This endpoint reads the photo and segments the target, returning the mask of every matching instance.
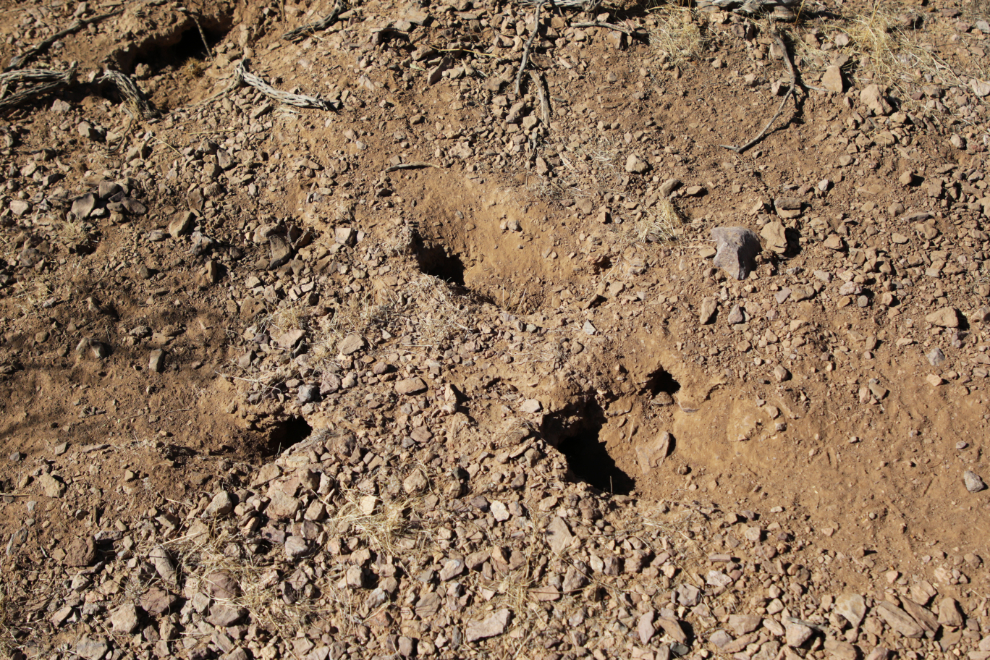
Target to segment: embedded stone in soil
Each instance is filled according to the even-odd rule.
[[[635,489],[635,481],[616,465],[604,442],[600,440],[600,434],[606,420],[604,412],[599,404],[593,399],[572,403],[557,415],[549,415],[544,419],[543,434],[566,457],[570,471],[576,479],[588,483],[601,491],[625,496]]]

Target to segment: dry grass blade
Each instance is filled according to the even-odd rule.
[[[673,202],[666,198],[662,198],[656,203],[655,207],[643,215],[635,224],[636,238],[641,241],[651,240],[665,242],[676,240],[681,231],[682,219]]]
[[[649,38],[650,43],[667,56],[667,61],[674,65],[699,57],[707,49],[708,40],[690,8],[677,8],[666,5],[656,11],[661,12],[657,27],[650,31]]]

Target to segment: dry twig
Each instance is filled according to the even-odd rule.
[[[320,20],[300,27],[287,32],[282,35],[282,39],[287,41],[294,42],[299,41],[308,36],[316,32],[325,30],[338,20],[340,13],[342,13],[345,4],[344,0],[339,0],[330,14]]]
[[[122,73],[113,69],[107,68],[99,82],[107,82],[112,84],[117,88],[125,103],[125,110],[133,117],[137,119],[149,119],[157,117],[159,113],[151,107],[138,87],[129,77]]]
[[[278,90],[266,83],[262,78],[247,71],[245,67],[245,61],[243,60],[237,64],[236,73],[236,79],[259,90],[265,95],[282,103],[298,107],[309,108],[315,108],[325,110],[335,110],[333,102],[310,96],[290,93]]]
[[[796,85],[796,74],[785,44],[779,33],[774,33],[773,36],[775,42],[782,51],[784,61],[790,75],[790,85],[776,112],[760,133],[747,143],[739,147],[728,145],[719,145],[722,147],[733,151],[739,154],[743,152],[756,144],[764,138],[773,124],[780,115],[785,105],[794,93]]]
[[[571,27],[576,28],[597,27],[617,31],[625,34],[628,36],[633,37],[637,36],[634,31],[617,25],[604,22],[588,22],[584,23],[579,23],[571,24]]]
[[[539,30],[540,24],[540,15],[544,0],[540,0],[536,5],[534,27],[526,43],[524,48],[519,70],[515,82],[515,94],[518,98],[521,93],[521,84],[523,74],[528,64],[530,50]]]
[[[19,80],[23,81],[27,80],[46,81],[23,90],[0,100],[0,112],[11,109],[23,103],[57,90],[72,83],[75,76],[76,66],[74,65],[65,71],[41,73],[41,69],[22,72],[11,72],[2,76],[9,76],[13,73],[21,74]],[[3,80],[1,84],[5,93],[7,85],[18,80],[17,75],[12,78]]]
[[[386,168],[385,173],[389,173],[401,170],[431,168],[439,168],[440,166],[431,163],[421,162],[415,162],[411,163],[403,163]]]
[[[67,27],[46,38],[20,55],[12,58],[10,62],[4,69],[8,71],[20,68],[30,60],[45,50],[61,38],[77,31],[89,24],[98,22],[102,20],[122,13],[124,9],[121,7],[111,12],[84,19],[79,19],[75,21]]]
[[[550,109],[549,105],[540,75],[533,71],[530,71],[530,76],[534,86],[535,86],[540,103],[541,111],[541,119],[544,125],[548,125],[550,118]]]

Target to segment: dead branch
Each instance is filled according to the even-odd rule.
[[[120,14],[125,10],[121,7],[111,12],[84,19],[79,19],[75,21],[67,27],[59,31],[30,48],[20,55],[13,58],[5,68],[8,71],[21,68],[27,62],[45,50],[61,38],[77,31],[89,24],[98,22],[110,17]]]
[[[237,64],[236,73],[237,78],[244,83],[257,89],[265,95],[282,103],[298,107],[309,108],[315,108],[325,110],[335,110],[333,102],[310,96],[290,93],[278,90],[265,82],[262,78],[247,71],[245,65],[246,60],[242,60]]]
[[[384,173],[389,173],[401,170],[407,170],[429,168],[440,168],[440,166],[431,163],[419,162],[415,162],[411,163],[404,163],[387,167]]]
[[[544,1],[540,0],[536,5],[534,27],[526,43],[524,48],[519,70],[515,82],[515,94],[518,98],[521,94],[521,83],[523,74],[526,69],[528,62],[530,49],[538,33],[540,25],[540,14]]]
[[[584,23],[579,23],[571,24],[571,27],[578,28],[595,27],[617,31],[625,34],[630,37],[637,37],[636,33],[632,30],[617,25],[604,22],[588,22]]]
[[[740,154],[756,144],[764,138],[773,124],[781,114],[785,105],[794,93],[796,85],[796,73],[787,51],[786,46],[779,33],[774,32],[772,36],[782,52],[784,61],[790,75],[790,85],[776,112],[761,132],[754,138],[745,144],[739,147],[728,145],[719,145],[722,147],[733,151]]]
[[[122,73],[113,69],[107,68],[100,79],[100,83],[111,83],[117,88],[125,104],[125,109],[133,117],[137,119],[149,119],[157,117],[159,113],[151,107],[138,87],[129,77]]]
[[[537,90],[537,94],[539,99],[541,111],[541,118],[544,125],[549,125],[550,115],[550,108],[543,85],[542,79],[540,75],[533,71],[530,71],[529,74],[534,86]]]
[[[315,22],[300,27],[287,32],[282,35],[282,39],[287,41],[294,42],[299,41],[308,36],[316,32],[325,30],[337,21],[344,8],[345,4],[344,0],[338,0],[337,4],[329,15]]]
[[[0,100],[0,112],[6,111],[31,100],[48,94],[70,84],[74,81],[76,66],[74,65],[65,71],[48,73],[43,77],[25,77],[24,73],[30,76],[31,72],[23,72],[21,80],[41,80],[41,83],[20,91],[10,96]],[[14,81],[8,79],[3,82],[3,87]]]

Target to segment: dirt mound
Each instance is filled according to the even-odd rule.
[[[343,658],[348,657],[739,658],[990,657],[986,587],[988,322],[986,127],[988,13],[981,2],[889,4],[698,1],[691,6],[454,3],[271,6],[243,1],[106,6],[1,3],[0,154],[0,414],[0,527],[4,541],[0,647],[11,657]]]

